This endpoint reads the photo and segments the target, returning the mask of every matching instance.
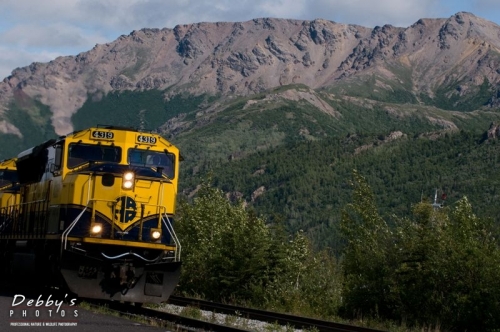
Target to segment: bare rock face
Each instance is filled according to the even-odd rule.
[[[251,197],[251,201],[254,202],[260,196],[265,193],[266,190],[264,186],[261,186],[255,190],[252,194]]]
[[[265,18],[233,23],[226,22],[179,25],[172,29],[142,29],[120,37],[113,42],[95,46],[92,50],[74,56],[60,57],[48,63],[34,63],[30,66],[16,69],[0,83],[0,115],[7,110],[12,102],[20,102],[19,96],[23,95],[49,106],[52,112],[52,124],[59,135],[72,131],[71,117],[85,102],[89,95],[126,90],[169,89],[169,95],[184,92],[196,95],[208,93],[248,95],[282,85],[303,84],[313,89],[334,85],[347,79],[375,73],[392,79],[390,67],[407,67],[415,94],[424,92],[432,96],[435,86],[459,84],[454,94],[467,94],[486,80],[493,86],[500,84],[500,49],[500,26],[468,13],[458,13],[447,19],[421,19],[410,27],[402,28],[387,25],[373,29],[323,20],[306,21]],[[16,128],[4,123],[0,129],[4,132],[16,133]],[[495,93],[491,100],[492,105],[499,104]]]
[[[489,130],[487,132],[487,138],[490,139],[495,139],[499,137],[500,137],[500,124],[491,123]]]
[[[399,139],[403,137],[404,137],[405,134],[403,132],[399,131],[395,131],[393,132],[392,132],[383,140],[387,141],[391,141]]]

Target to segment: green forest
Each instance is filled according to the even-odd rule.
[[[292,145],[283,145],[250,155],[243,159],[226,162],[217,167],[206,169],[213,175],[213,184],[226,192],[240,192],[257,214],[272,218],[284,219],[288,230],[292,232],[304,230],[312,240],[316,248],[331,248],[338,251],[341,245],[338,236],[341,209],[349,200],[351,191],[348,185],[353,169],[359,170],[373,189],[381,214],[388,217],[392,215],[409,216],[415,203],[432,201],[437,189],[439,203],[452,206],[466,194],[480,217],[491,218],[498,223],[500,193],[497,188],[500,183],[499,165],[500,145],[497,139],[486,139],[484,134],[476,134],[466,131],[443,133],[432,139],[421,135],[408,136],[392,141],[386,141],[383,136],[349,135],[344,137],[304,142]],[[182,186],[194,186],[200,181],[200,177],[183,176]],[[251,202],[252,193],[261,186],[265,187],[264,193]],[[441,202],[443,192],[447,200]]]
[[[477,217],[467,197],[457,200],[453,206],[436,209],[429,203],[416,203],[408,217],[393,216],[390,222],[379,213],[375,196],[363,175],[354,170],[348,182],[353,193],[348,202],[341,210],[340,235],[345,242],[338,259],[326,250],[314,250],[303,232],[287,233],[279,221],[271,222],[244,208],[241,202],[234,204],[227,199],[224,192],[204,182],[191,203],[182,201],[176,227],[183,246],[183,270],[177,292],[186,295],[309,316],[394,331],[496,331],[500,325],[500,270],[497,265],[500,260],[499,233],[490,220]]]
[[[488,138],[486,132],[460,130],[408,135],[392,140],[383,135],[348,134],[342,137],[303,141],[295,144],[284,144],[240,158],[207,164],[199,168],[197,176],[183,175],[183,186],[203,184],[192,199],[180,198],[179,231],[185,247],[185,268],[178,291],[188,295],[340,321],[394,331],[497,331],[500,325],[500,276],[498,266],[500,259],[499,195],[496,189],[500,181],[498,171],[499,138]],[[261,186],[267,189],[252,201],[252,193]],[[436,191],[440,209],[434,209],[432,205]]]

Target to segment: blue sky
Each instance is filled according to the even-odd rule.
[[[320,18],[341,23],[357,24],[369,27],[387,24],[403,27],[409,26],[421,18],[447,18],[460,11],[466,11],[500,25],[500,0],[250,0],[78,0],[0,0],[0,80],[8,76],[14,68],[28,65],[34,62],[47,62],[59,56],[72,55],[87,51],[96,45],[112,41],[121,36],[142,28],[172,28],[178,24],[225,21],[246,21],[254,18],[269,17],[311,20]]]

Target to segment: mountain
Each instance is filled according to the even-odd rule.
[[[0,110],[4,112],[1,132],[22,136],[5,114],[16,107],[26,111],[29,103],[35,103],[35,108],[49,107],[50,122],[57,134],[64,134],[75,129],[71,118],[89,98],[98,99],[113,91],[164,90],[166,98],[180,93],[222,95],[250,95],[288,84],[303,84],[313,89],[336,87],[338,93],[378,99],[394,98],[394,100],[435,106],[451,110],[473,110],[485,105],[496,106],[498,102],[500,51],[500,26],[463,11],[447,19],[421,19],[410,27],[402,28],[386,25],[382,27],[368,28],[322,20],[306,21],[263,18],[245,22],[202,23],[177,26],[173,29],[145,29],[121,36],[113,42],[96,46],[91,50],[75,56],[60,57],[48,63],[34,63],[30,66],[16,69],[0,85]]]
[[[342,192],[342,199],[332,205],[324,201],[329,194],[320,189],[321,184],[332,186],[331,178],[345,179],[347,167],[362,165],[370,172],[370,162],[376,160],[386,167],[395,167],[366,155],[376,153],[397,159],[409,149],[421,146],[420,139],[432,142],[464,130],[479,136],[500,120],[500,26],[462,11],[446,19],[421,19],[409,27],[379,26],[371,28],[319,19],[310,21],[262,18],[244,22],[200,23],[176,26],[172,29],[141,29],[75,56],[59,57],[48,63],[36,63],[17,69],[0,83],[0,158],[8,158],[44,140],[95,124],[126,125],[160,132],[181,147],[186,160],[183,165],[184,194],[190,195],[201,178],[215,169],[217,184],[261,211],[272,214],[271,201],[277,213],[282,213],[293,228],[307,227],[306,217],[313,208],[296,201],[306,199],[301,195],[285,195],[298,191],[323,193],[316,201],[315,209],[325,206],[339,208],[348,197]],[[330,152],[336,157],[323,162],[345,171],[335,173],[335,169],[312,171],[315,167],[301,160],[301,170],[284,167],[298,158],[321,160],[322,155],[312,151],[330,151],[330,146],[338,146]],[[419,184],[420,188],[411,187],[408,199],[416,200],[413,191],[433,190],[435,182],[422,180],[421,175],[404,180]],[[328,220],[327,210],[320,210],[313,219],[312,228]],[[461,139],[447,138],[446,143],[466,148],[471,153],[470,146]],[[389,183],[374,179],[376,191],[382,192]],[[317,179],[308,184],[294,180],[308,175]],[[390,205],[392,197],[401,195],[392,189],[391,194],[382,201]],[[472,187],[456,186],[455,196]],[[395,148],[388,141],[402,142],[403,148]],[[265,182],[259,173],[271,177]],[[279,164],[272,155],[282,156]],[[421,158],[412,164],[425,163]],[[306,188],[314,182],[317,188]],[[386,151],[398,151],[395,156]]]

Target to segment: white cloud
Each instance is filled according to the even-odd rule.
[[[16,48],[12,48],[0,47],[0,73],[2,74],[0,80],[10,75],[13,70],[19,67],[29,66],[32,62],[48,62],[64,54],[59,53],[57,52],[39,51],[35,53],[27,51],[22,49]]]
[[[6,31],[0,35],[0,43],[28,47],[38,47],[42,48],[63,47],[69,48],[86,46],[87,47],[98,42],[104,42],[105,38],[95,34],[89,36],[88,32],[78,27],[72,26],[62,22],[57,22],[52,24],[41,26],[34,24],[17,25]]]
[[[497,0],[472,0],[473,4],[477,6],[478,8],[483,9],[500,9],[500,2]]]
[[[2,0],[2,11],[1,15],[3,19],[8,19],[12,22],[28,22],[32,23],[37,22],[44,22],[59,21],[62,19],[71,20],[75,17],[76,11],[75,5],[79,0],[54,0],[48,1],[26,0]]]
[[[341,23],[348,24],[357,24],[368,27],[381,26],[387,24],[391,24],[397,26],[407,27],[416,22],[419,18],[426,17],[436,17],[435,1],[431,0],[407,0],[403,1],[397,0],[379,0],[375,1],[355,0],[337,0],[335,1],[323,0],[314,1],[315,6],[309,6],[310,16],[328,19]]]

